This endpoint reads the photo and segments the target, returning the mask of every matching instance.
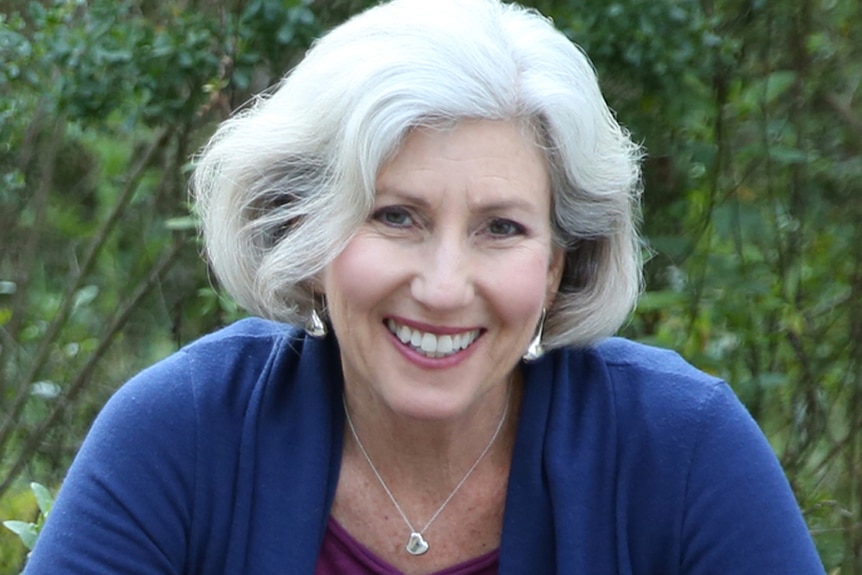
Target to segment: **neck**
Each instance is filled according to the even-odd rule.
[[[489,468],[507,475],[515,438],[521,394],[521,377],[515,376],[505,385],[491,391],[480,405],[459,417],[445,420],[414,419],[398,415],[374,402],[369,402],[358,393],[352,394],[349,385],[345,391],[345,407],[352,421],[356,436],[345,426],[345,454],[364,458],[356,438],[361,442],[374,467],[396,495],[403,490],[426,489],[433,493],[447,493],[459,483],[481,455],[488,449],[477,468]]]

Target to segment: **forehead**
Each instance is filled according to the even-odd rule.
[[[449,192],[467,191],[469,203],[532,198],[547,198],[549,194],[549,177],[545,155],[523,123],[510,121],[468,120],[446,128],[416,127],[408,133],[400,149],[379,171],[377,181],[378,193],[404,192],[429,194]]]

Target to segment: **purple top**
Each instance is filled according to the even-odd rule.
[[[349,534],[334,518],[330,517],[316,567],[315,575],[403,575],[399,571],[378,557]],[[488,553],[434,573],[431,575],[496,575],[498,571],[499,548]]]

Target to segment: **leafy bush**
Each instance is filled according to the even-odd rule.
[[[862,452],[862,252],[862,111],[862,47],[855,32],[862,27],[862,4],[855,2],[718,2],[621,0],[572,3],[536,0],[531,3],[547,14],[594,58],[608,101],[646,149],[644,225],[652,257],[646,269],[647,289],[625,335],[677,349],[700,367],[729,380],[765,430],[784,465],[828,568],[862,574],[862,496],[858,453]],[[202,262],[184,192],[190,159],[218,122],[256,93],[268,87],[302,55],[312,38],[373,1],[256,0],[230,4],[209,0],[187,4],[144,0],[13,0],[0,21],[0,305],[0,508],[19,506],[23,475],[55,486],[105,397],[133,372],[241,313],[212,283]]]
[[[34,511],[37,511],[35,519],[31,521],[13,520],[6,520],[2,523],[8,530],[16,535],[27,550],[32,550],[44,523],[50,512],[53,502],[53,497],[47,488],[36,482],[30,484],[31,493],[35,498],[35,504],[39,507],[35,508],[29,492],[24,492],[14,500],[10,500],[10,509],[0,509],[0,515],[6,516],[7,512],[13,516],[19,516],[34,515]],[[25,558],[23,553],[15,553],[13,548],[12,552],[7,551],[0,555],[0,569],[4,573],[9,573],[18,566],[22,564]],[[23,509],[14,509],[17,502]],[[0,546],[0,552],[6,550],[5,546]],[[25,511],[26,507],[26,513],[16,514]]]

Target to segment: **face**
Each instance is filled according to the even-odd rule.
[[[370,217],[339,256],[324,271],[323,282],[329,314],[340,348],[347,393],[367,408],[425,420],[453,419],[475,413],[495,392],[502,395],[533,335],[543,306],[550,306],[562,272],[563,252],[553,247],[550,223],[551,198],[548,173],[543,155],[516,123],[490,121],[466,121],[449,130],[415,129],[408,135],[399,153],[380,170],[376,181],[376,201]]]

